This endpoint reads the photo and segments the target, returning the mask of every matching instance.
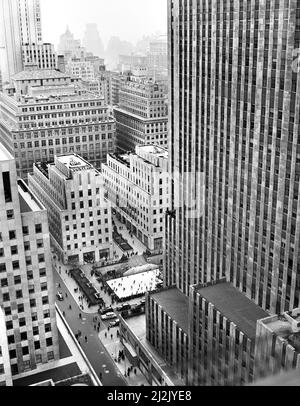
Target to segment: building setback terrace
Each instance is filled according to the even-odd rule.
[[[255,339],[256,335],[256,326],[258,320],[266,318],[269,314],[258,306],[228,282],[221,282],[214,285],[205,287],[199,287],[198,290],[199,294],[209,302],[213,304],[218,311],[232,322],[251,339]]]

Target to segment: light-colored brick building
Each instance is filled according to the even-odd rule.
[[[50,234],[52,243],[64,263],[74,263],[81,264],[95,262],[112,257],[112,225],[110,204],[104,197],[104,184],[102,176],[93,166],[79,156],[71,154],[64,156],[55,157],[55,164],[38,163],[34,165],[33,175],[29,175],[29,183],[30,187],[44,204],[48,212]]]
[[[164,225],[164,219],[165,211],[169,204],[168,171],[168,151],[158,146],[144,146],[136,147],[135,153],[124,155],[117,155],[109,154],[107,158],[107,163],[102,165],[102,171],[109,200],[111,201],[119,219],[129,228],[150,251],[161,251],[163,247]]]
[[[106,159],[107,153],[115,152],[115,120],[109,112],[103,98],[89,92],[85,89],[78,87],[77,83],[72,80],[69,75],[57,71],[47,70],[26,70],[14,76],[14,86],[17,93],[12,96],[2,93],[0,97],[0,140],[16,159],[17,170],[20,177],[27,178],[27,174],[32,172],[34,162],[44,161],[53,162],[55,155],[78,153],[98,168]]]
[[[168,143],[168,110],[166,100],[166,88],[165,84],[146,77],[135,76],[131,74],[125,74],[120,77],[119,101],[118,106],[114,110],[117,126],[117,146],[120,151],[134,151],[134,148],[139,145],[147,145],[154,144],[166,147]]]
[[[17,172],[13,156],[0,144],[0,306],[3,310],[5,321],[5,329],[3,330],[3,319],[1,325],[1,337],[3,333],[7,340],[12,377],[15,377],[24,372],[35,369],[40,365],[59,359],[58,335],[56,323],[54,286],[51,261],[50,240],[48,225],[47,211],[22,180],[17,181]],[[1,357],[8,357],[4,349]]]

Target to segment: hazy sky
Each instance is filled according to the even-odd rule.
[[[167,33],[167,0],[40,0],[42,9],[42,23],[43,27],[44,41],[53,43],[57,45],[60,36],[66,29],[67,24],[77,38],[82,39],[86,23],[97,23],[100,35],[103,41],[105,46],[111,36],[118,36],[123,40],[132,41],[134,45],[142,36],[158,32]]]

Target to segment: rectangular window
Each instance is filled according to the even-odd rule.
[[[11,183],[10,180],[10,176],[9,172],[3,172],[2,174],[4,190],[5,201],[6,203],[11,202],[12,202]]]

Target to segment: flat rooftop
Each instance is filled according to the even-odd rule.
[[[218,283],[212,286],[208,286],[203,288],[199,287],[198,291],[202,297],[204,297],[207,301],[212,303],[221,314],[237,325],[240,330],[246,334],[249,339],[254,339],[256,335],[256,326],[257,320],[266,318],[270,315],[258,306],[232,285],[232,283],[224,282],[222,283]]]
[[[0,162],[3,161],[9,161],[14,160],[14,158],[4,146],[4,145],[0,143]]]
[[[25,70],[21,72],[18,73],[12,77],[12,79],[17,81],[24,80],[31,80],[50,79],[67,78],[71,77],[67,74],[64,74],[60,72],[55,70],[44,69],[34,70]]]
[[[20,203],[21,213],[35,212],[39,212],[45,210],[45,209],[37,199],[29,190],[27,186],[23,181],[19,180],[18,183],[18,187],[19,197]]]
[[[188,297],[176,288],[171,288],[171,289],[160,291],[162,292],[155,293],[150,296],[155,300],[155,302],[159,304],[170,317],[178,323],[179,327],[186,333],[188,333],[188,324],[189,302]]]
[[[56,158],[58,162],[62,163],[65,166],[70,170],[75,169],[87,167],[92,167],[89,163],[85,161],[80,157],[77,155],[74,154],[70,155],[60,156]]]
[[[137,152],[139,151],[149,153],[158,157],[167,158],[168,158],[168,150],[165,149],[159,146],[153,145],[146,145],[144,146],[139,146],[136,148]]]

